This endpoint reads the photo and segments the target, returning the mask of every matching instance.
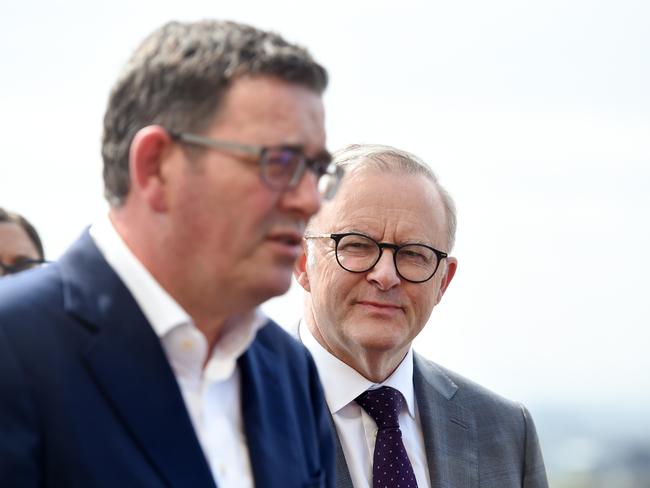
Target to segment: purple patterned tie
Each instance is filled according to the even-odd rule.
[[[406,452],[402,439],[402,433],[399,427],[398,416],[404,401],[402,394],[394,388],[384,386],[377,389],[367,391],[356,398],[356,402],[365,410],[376,423],[378,427],[373,459],[373,488],[417,488],[417,484],[413,469]]]

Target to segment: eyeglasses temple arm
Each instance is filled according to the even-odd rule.
[[[260,147],[228,141],[223,141],[216,139],[209,138],[193,134],[185,133],[179,133],[172,131],[168,131],[169,135],[174,139],[190,144],[201,146],[206,146],[218,149],[228,149],[242,152],[257,156],[261,156],[264,150]]]

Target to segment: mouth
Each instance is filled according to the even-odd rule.
[[[288,231],[284,232],[275,232],[269,235],[268,239],[273,242],[276,242],[288,246],[300,246],[302,241],[302,233],[298,233],[293,231]]]
[[[302,238],[303,234],[294,230],[281,230],[279,231],[274,231],[267,236],[267,242],[270,243],[275,254],[289,259],[293,263],[300,255],[302,251]]]
[[[277,231],[270,234],[268,238],[270,241],[287,246],[300,246],[302,243],[302,233],[294,231]]]
[[[395,311],[399,310],[400,312],[404,308],[398,305],[389,303],[372,301],[368,301],[362,300],[364,301],[358,301],[357,304],[370,308],[388,312],[389,311]]]

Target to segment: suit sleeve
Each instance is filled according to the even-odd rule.
[[[28,488],[35,488],[41,485],[39,464],[40,454],[39,437],[34,406],[26,387],[25,377],[14,352],[2,327],[0,327],[0,478],[2,486]],[[38,361],[38,357],[29,359]]]
[[[311,394],[315,419],[318,432],[319,448],[323,470],[324,479],[324,483],[318,486],[330,488],[334,488],[336,483],[335,474],[335,452],[333,432],[333,426],[315,364],[311,355],[307,354],[309,363],[310,371]]]
[[[528,410],[522,406],[523,414],[526,428],[525,451],[523,481],[523,488],[548,488],[548,484],[545,467],[539,442],[535,426],[531,416]]]

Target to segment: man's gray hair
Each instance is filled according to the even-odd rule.
[[[369,144],[355,144],[346,147],[334,153],[333,158],[337,166],[344,167],[347,177],[361,170],[370,169],[387,172],[394,172],[403,174],[420,175],[428,179],[433,183],[441,198],[444,207],[447,222],[448,246],[447,253],[454,247],[457,224],[456,208],[452,197],[440,183],[435,173],[422,159],[411,153],[387,145]]]
[[[111,92],[105,117],[102,150],[104,169],[105,196],[112,206],[120,206],[125,199],[130,187],[128,161],[131,142],[138,130],[149,125],[157,124],[176,132],[199,132],[209,127],[217,114],[223,97],[233,81],[241,77],[262,75],[277,77],[287,82],[299,84],[321,94],[327,86],[328,78],[326,70],[314,60],[304,48],[289,43],[277,34],[263,31],[247,25],[226,21],[206,21],[190,23],[169,22],[145,39],[132,56]]]

